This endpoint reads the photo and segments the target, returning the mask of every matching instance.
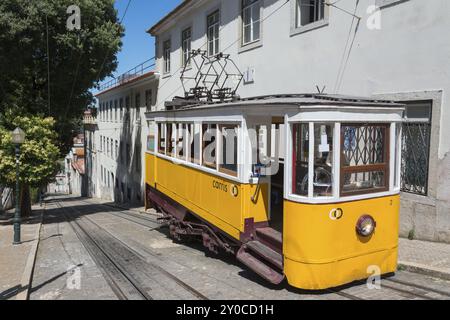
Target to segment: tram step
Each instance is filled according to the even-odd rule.
[[[268,281],[273,284],[280,284],[284,278],[284,274],[265,262],[259,254],[253,255],[250,253],[254,252],[247,243],[243,245],[240,249],[237,254],[237,259],[249,268]],[[270,247],[266,249],[271,250]],[[251,242],[257,242],[256,240]],[[268,259],[264,259],[264,260],[268,261]]]
[[[258,255],[260,257],[269,262],[280,269],[281,270],[283,270],[283,256],[279,253],[272,249],[266,245],[258,241],[251,241],[245,244],[247,248]]]
[[[256,231],[256,239],[263,243],[280,253],[282,253],[282,233],[272,228],[268,227],[263,227],[265,228],[258,228],[254,231]]]

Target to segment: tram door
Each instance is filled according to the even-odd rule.
[[[283,197],[284,175],[284,165],[283,156],[284,152],[282,148],[284,145],[282,140],[283,136],[282,132],[284,128],[284,118],[273,117],[263,124],[256,125],[257,137],[257,162],[261,169],[261,178],[263,182],[268,184],[269,188],[268,206],[268,218],[270,227],[282,232],[283,214]]]

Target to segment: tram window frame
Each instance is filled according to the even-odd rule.
[[[166,123],[163,123],[161,122],[157,124],[158,136],[158,143],[157,152],[160,154],[166,154],[166,150],[167,142],[166,144],[167,138],[166,127]],[[165,146],[162,146],[162,142],[163,144]]]
[[[390,157],[391,123],[341,123],[340,142],[340,174],[339,193],[340,197],[354,196],[378,193],[389,191],[390,185]],[[345,165],[345,156],[344,152],[345,144],[345,128],[348,127],[379,127],[384,128],[383,151],[383,162],[378,162],[373,164],[369,164],[354,166]],[[372,173],[376,172],[383,173],[384,186],[380,187],[367,188],[353,191],[344,191],[345,179],[345,174]]]
[[[218,156],[217,150],[217,124],[215,123],[202,123],[202,130],[201,134],[202,140],[202,147],[201,151],[202,157],[201,165],[204,167],[218,171],[217,164],[217,154]],[[215,143],[214,152],[214,160],[213,162],[209,162],[205,161],[205,158],[204,153],[206,148],[213,143]],[[205,139],[205,135],[207,131],[213,128],[213,126],[216,131],[216,132],[210,137],[215,139],[214,140],[206,141]]]
[[[167,155],[173,158],[177,157],[176,156],[176,137],[177,127],[176,123],[171,122],[166,124],[166,141],[167,139],[166,155]]]
[[[292,123],[290,127],[291,129],[291,146],[292,150],[291,175],[291,193],[296,196],[304,198],[308,198],[310,189],[309,187],[310,165],[311,158],[310,154],[311,146],[311,136],[310,123],[306,122],[300,122],[296,123]],[[296,182],[297,177],[298,173],[297,167],[294,167],[294,163],[297,163],[297,158],[299,155],[298,151],[303,151],[305,160],[301,161],[303,166],[305,165],[307,181],[306,190],[302,193],[298,191],[298,186]],[[298,149],[297,144],[295,144],[296,138],[302,143],[303,135],[301,134],[302,125],[306,127],[306,131],[307,137],[303,142],[305,144],[303,148]],[[298,126],[297,130],[293,129]],[[298,134],[298,136],[295,135]]]
[[[186,141],[188,145],[186,148],[187,154],[187,162],[192,164],[201,165],[201,161],[200,157],[201,153],[201,140],[202,136],[201,134],[199,124],[191,122],[186,124]]]
[[[333,122],[314,122],[313,125],[314,134],[313,136],[314,140],[313,159],[313,198],[332,198],[335,193],[335,156],[335,128],[336,124]],[[325,149],[328,144],[328,151],[321,151],[321,147]],[[329,177],[329,181],[326,181],[327,174]],[[325,188],[325,192],[321,191]],[[323,157],[326,153],[326,158]],[[323,141],[325,139],[328,141]]]
[[[216,161],[218,162],[218,171],[224,174],[226,174],[234,177],[238,177],[239,165],[238,166],[239,157],[238,153],[239,147],[238,149],[239,143],[239,128],[240,128],[239,124],[229,123],[231,124],[222,124],[218,125],[218,129],[216,132]],[[234,160],[236,161],[235,166],[235,171],[225,167],[223,165],[227,165],[226,160],[223,156],[228,153],[224,153],[224,143],[223,145],[224,139],[223,131],[224,127],[226,129],[235,130],[235,134],[234,153],[235,153]]]
[[[175,126],[177,130],[176,129],[175,138],[175,146],[176,158],[178,159],[185,160],[187,159],[186,144],[186,124],[184,123],[176,123]],[[181,154],[180,152],[181,149]]]

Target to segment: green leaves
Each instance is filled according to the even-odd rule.
[[[20,127],[26,132],[26,138],[24,143],[20,149],[20,178],[21,182],[34,187],[38,187],[51,181],[59,169],[59,165],[60,149],[55,145],[57,134],[53,129],[55,122],[53,118],[44,118],[37,116],[24,117],[20,116],[14,116],[11,112],[3,117],[3,121],[0,125],[0,185],[6,185],[13,186],[15,182],[15,172],[16,168],[15,159],[15,147],[11,141],[11,128]]]
[[[7,109],[13,110],[15,114],[32,115],[40,114],[45,117],[53,117],[56,121],[55,128],[64,154],[70,145],[73,132],[78,131],[78,124],[85,109],[92,103],[94,98],[90,92],[91,88],[111,74],[117,67],[116,55],[122,46],[121,39],[124,29],[119,23],[113,0],[9,0],[0,2],[0,118]],[[79,5],[81,18],[81,30],[67,30],[66,23],[70,15],[66,12],[70,5]],[[49,109],[47,65],[50,62],[50,96],[51,104]],[[49,53],[50,60],[47,54],[47,21],[48,23]]]

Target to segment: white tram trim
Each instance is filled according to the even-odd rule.
[[[147,119],[154,123],[157,128],[157,123],[186,123],[200,125],[200,136],[202,136],[201,126],[206,123],[225,124],[237,124],[239,128],[237,177],[220,172],[216,162],[216,169],[211,169],[202,165],[202,161],[198,164],[189,161],[187,154],[185,159],[175,158],[158,152],[155,144],[156,150],[146,152],[160,158],[217,176],[227,180],[244,184],[256,184],[252,179],[248,179],[249,174],[242,163],[242,159],[246,159],[249,151],[244,137],[247,132],[247,118],[263,114],[267,115],[267,107],[274,110],[272,117],[283,113],[284,119],[284,146],[285,154],[283,199],[290,201],[309,204],[317,204],[336,203],[361,200],[396,195],[400,193],[400,136],[404,109],[402,105],[383,101],[376,102],[362,101],[352,101],[347,105],[341,101],[335,104],[311,103],[312,99],[307,98],[307,104],[303,104],[305,99],[299,98],[274,98],[263,100],[243,100],[234,102],[196,105],[175,110],[155,111],[147,113]],[[340,163],[341,143],[339,138],[342,123],[349,124],[355,123],[380,124],[387,124],[390,143],[388,152],[392,155],[388,160],[389,176],[387,183],[388,190],[358,195],[340,195]],[[314,137],[314,124],[319,123],[328,123],[333,126],[333,137],[332,196],[314,197],[312,178],[308,183],[308,196],[300,196],[292,192],[292,127],[293,123],[309,123],[309,133]],[[314,152],[310,152],[308,162],[309,177],[314,176]],[[314,139],[309,139],[309,149],[314,151]],[[158,141],[158,133],[156,129],[155,140]],[[361,119],[361,113],[365,113],[365,119]],[[202,110],[202,116],[196,115]],[[199,150],[202,158],[203,150]]]

